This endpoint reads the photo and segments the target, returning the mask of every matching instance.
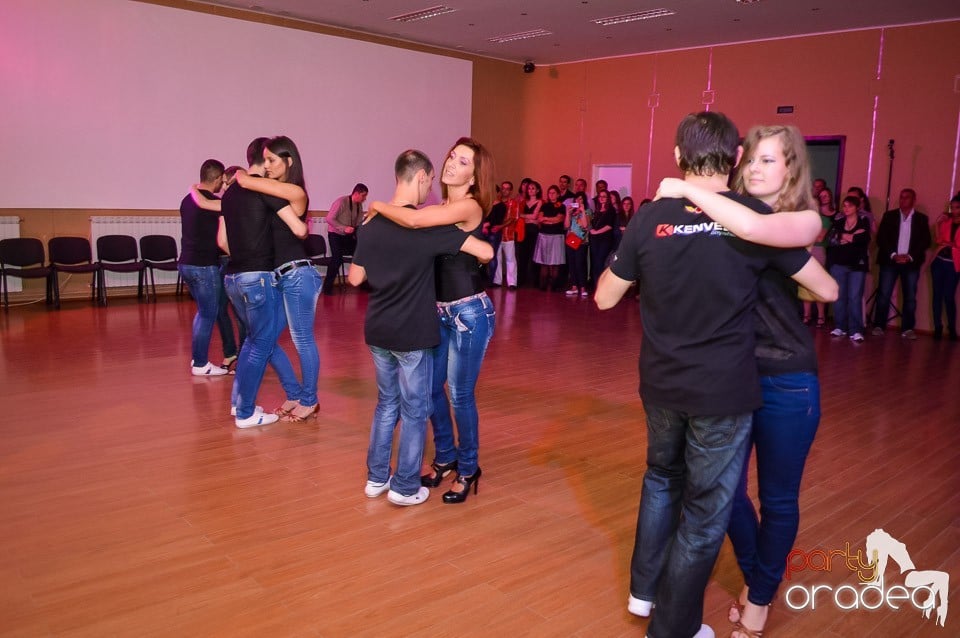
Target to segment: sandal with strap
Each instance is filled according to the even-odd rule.
[[[754,630],[746,627],[738,622],[735,626],[734,630],[731,635],[731,638],[762,638],[763,634],[763,630]]]
[[[284,417],[288,416],[293,413],[296,408],[300,406],[299,402],[291,400],[286,400],[282,405],[274,410],[274,414],[278,416]],[[289,405],[291,407],[286,407]]]
[[[306,414],[296,414],[296,408],[287,414],[281,417],[280,421],[292,423],[301,423],[312,417],[317,420],[318,416],[319,404],[315,404],[315,405],[308,407]],[[298,405],[299,408],[306,407]]]
[[[816,326],[818,328],[823,328],[825,325],[825,319],[821,317],[817,319]]]

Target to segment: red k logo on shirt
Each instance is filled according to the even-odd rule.
[[[656,229],[655,237],[668,237],[673,235],[674,229],[674,225],[670,224],[657,224]]]

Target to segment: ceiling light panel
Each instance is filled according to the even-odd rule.
[[[404,23],[432,18],[457,11],[457,9],[439,5],[415,12],[399,15],[388,18],[392,21]]]
[[[608,17],[591,20],[595,23],[604,26],[608,26],[638,21],[675,15],[675,11],[661,8]]]
[[[539,37],[553,34],[551,32],[541,28],[537,29],[489,38],[488,42],[500,44],[515,41]]]

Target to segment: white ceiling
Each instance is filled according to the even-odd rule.
[[[511,61],[548,64],[817,33],[955,19],[960,19],[960,0],[763,0],[739,3],[735,0],[215,0],[202,3],[245,9]],[[593,24],[594,19],[660,8],[674,10],[676,15],[610,26]],[[439,5],[453,8],[457,11],[429,19],[405,23],[392,22],[389,18]],[[539,28],[549,31],[552,35],[500,44],[489,43],[490,38]],[[944,43],[944,53],[956,52],[958,43]]]

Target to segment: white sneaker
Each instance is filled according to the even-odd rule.
[[[409,496],[405,496],[391,489],[387,494],[387,498],[391,503],[402,506],[411,506],[420,504],[424,502],[428,499],[430,492],[428,488],[424,487],[420,487],[417,493]]]
[[[263,412],[257,413],[256,410],[252,416],[244,419],[237,418],[235,421],[236,427],[242,429],[250,428],[275,423],[280,419],[276,414],[264,414]]]
[[[390,489],[390,478],[388,477],[387,481],[380,483],[368,480],[364,489],[365,495],[369,498],[375,498],[379,496]]]
[[[872,335],[875,336],[882,336],[884,333],[884,329],[880,327],[874,327],[872,330]]]
[[[836,328],[830,332],[830,335],[834,337],[841,337],[846,335],[846,332],[838,328]]]
[[[262,414],[264,410],[262,406],[255,406],[254,414]],[[230,412],[230,416],[236,416],[237,409],[236,406],[231,406]]]
[[[851,341],[856,343],[860,343],[864,341],[864,337],[861,333],[857,332],[850,336]]]
[[[654,606],[654,602],[639,599],[629,594],[627,608],[629,613],[644,618],[649,617]]]
[[[909,329],[902,332],[901,335],[904,338],[910,340],[916,340],[917,336],[913,329]]]
[[[215,366],[212,363],[208,362],[202,367],[191,366],[191,371],[193,376],[220,376],[228,374],[228,370]]]
[[[576,286],[573,286],[565,292],[566,297],[567,296],[574,296],[578,295],[579,292]]]

